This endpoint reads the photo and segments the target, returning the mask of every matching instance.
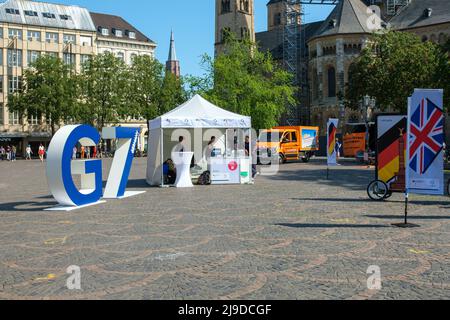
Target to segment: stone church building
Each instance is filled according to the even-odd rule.
[[[389,28],[417,34],[424,41],[432,41],[436,43],[445,43],[450,36],[450,6],[448,1],[438,0],[340,0],[330,14],[325,20],[301,25],[299,33],[299,65],[306,66],[297,72],[306,72],[307,85],[303,86],[302,103],[301,108],[307,116],[302,118],[300,122],[320,126],[323,131],[329,117],[340,118],[342,123],[361,121],[361,112],[342,108],[342,100],[348,80],[348,73],[350,65],[359,55],[373,32],[380,28]],[[257,42],[260,50],[270,51],[276,60],[283,61],[283,36],[285,21],[285,0],[270,0],[267,5],[268,11],[268,31],[255,33],[254,22],[254,0],[216,0],[216,53],[221,51],[223,30],[233,31],[238,37],[249,36]],[[379,11],[375,10],[370,5],[379,5]]]

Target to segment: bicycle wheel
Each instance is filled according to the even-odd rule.
[[[370,183],[367,189],[367,191],[369,198],[375,201],[380,201],[385,200],[388,196],[389,192],[389,188],[385,182],[379,180],[375,180]]]

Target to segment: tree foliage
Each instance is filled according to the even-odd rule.
[[[53,134],[55,133],[56,127],[59,123],[68,121],[74,117],[74,110],[77,100],[77,78],[70,66],[64,64],[60,59],[48,55],[44,55],[24,71],[24,83],[22,89],[10,95],[8,99],[8,107],[11,112],[18,112],[21,116],[31,116],[44,115],[50,125]]]
[[[410,33],[390,31],[382,34],[374,35],[372,40],[359,57],[352,65],[349,72],[349,82],[346,94],[347,103],[352,107],[357,107],[360,100],[363,96],[368,95],[375,98],[379,107],[383,110],[391,110],[406,113],[407,105],[407,99],[413,92],[415,88],[446,88],[445,97],[447,104],[450,100],[448,92],[450,79],[450,67],[448,55],[439,46],[429,42],[422,42],[420,38]]]
[[[276,125],[288,106],[296,103],[296,89],[293,85],[291,74],[282,69],[273,59],[269,52],[265,53],[256,50],[256,45],[248,40],[239,41],[230,35],[225,42],[225,52],[214,59],[206,55],[202,58],[202,64],[206,72],[203,77],[190,77],[188,81],[191,93],[200,93],[212,102],[227,110],[252,117],[252,122],[254,129],[269,128]]]

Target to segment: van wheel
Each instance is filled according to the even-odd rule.
[[[280,154],[279,157],[279,164],[285,164],[287,162],[284,156]]]
[[[310,157],[311,156],[307,155],[306,156],[302,158],[302,162],[304,163],[308,163],[310,161]]]

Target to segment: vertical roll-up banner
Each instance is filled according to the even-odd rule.
[[[414,94],[409,98],[408,109],[408,130],[407,155],[407,166],[406,170],[407,190],[410,193],[432,195],[444,195],[444,171],[443,154],[444,132],[443,95],[443,90],[439,89],[415,89]]]
[[[329,119],[327,126],[327,165],[330,166],[336,166],[337,164],[337,152],[336,147],[337,131],[339,120],[337,119]]]

